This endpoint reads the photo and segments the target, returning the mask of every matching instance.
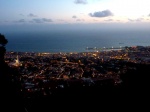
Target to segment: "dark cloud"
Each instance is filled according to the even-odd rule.
[[[74,3],[77,4],[87,4],[87,0],[75,0]]]
[[[38,16],[31,13],[27,16],[30,17],[36,17]]]
[[[35,18],[37,19],[33,19],[32,18],[33,22],[39,23],[43,23],[42,19],[41,19]]]
[[[54,22],[50,19],[44,18],[40,19],[42,18],[35,18],[37,19],[32,19],[33,22],[38,23],[39,23],[52,22]]]
[[[78,17],[74,15],[74,16],[71,17],[74,18],[74,19]]]
[[[150,14],[148,15],[149,17],[150,15]]]
[[[14,22],[22,23],[26,22],[25,19],[21,19],[17,21]]]
[[[98,18],[104,17],[113,16],[113,13],[109,10],[105,10],[101,11],[92,13],[89,13],[89,16],[94,17],[100,17]]]
[[[53,22],[51,19],[43,18],[42,17],[43,22]]]

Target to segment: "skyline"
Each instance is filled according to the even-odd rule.
[[[11,0],[7,1],[5,0],[1,0],[0,9],[0,28],[2,32],[4,28],[5,29],[9,29],[14,30],[14,27],[20,27],[17,29],[27,29],[25,30],[32,29],[37,29],[37,27],[40,27],[40,29],[53,28],[53,26],[56,26],[56,29],[60,27],[63,29],[69,24],[69,28],[72,27],[76,28],[78,25],[78,28],[95,27],[103,27],[103,25],[107,27],[111,27],[115,25],[123,27],[129,26],[128,27],[132,26],[135,28],[139,27],[146,28],[144,27],[149,28],[150,20],[150,1],[148,0],[126,0],[122,1],[118,0],[43,0]]]

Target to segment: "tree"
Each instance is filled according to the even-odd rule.
[[[1,46],[5,47],[4,46],[8,43],[8,41],[5,37],[5,36],[0,33],[0,42]]]
[[[2,67],[4,63],[4,56],[6,51],[5,46],[8,42],[8,41],[5,37],[5,36],[0,33],[0,67]]]

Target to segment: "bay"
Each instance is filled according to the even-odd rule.
[[[92,48],[96,47],[98,48],[109,47],[109,48],[113,47],[136,46],[149,46],[150,44],[150,32],[148,31],[142,30],[138,31],[134,30],[119,30],[121,31],[115,30],[108,30],[110,31],[104,30],[74,30],[76,31],[70,30],[72,31],[65,30],[61,31],[38,31],[17,32],[13,32],[5,34],[5,36],[8,40],[8,44],[6,46],[7,51],[26,52],[53,52],[51,53],[60,52],[85,52],[87,47],[91,47]]]

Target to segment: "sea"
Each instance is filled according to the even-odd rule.
[[[142,30],[136,31],[138,30],[108,30],[110,31],[104,30],[79,30],[75,31],[71,30],[72,31],[65,30],[59,31],[55,30],[57,31],[28,31],[12,32],[4,34],[6,39],[8,40],[8,44],[6,46],[6,51],[23,52],[48,52],[52,53],[63,52],[67,53],[68,52],[87,52],[87,47],[90,48],[107,48],[116,47],[135,46],[150,46],[150,32],[148,31]]]

